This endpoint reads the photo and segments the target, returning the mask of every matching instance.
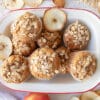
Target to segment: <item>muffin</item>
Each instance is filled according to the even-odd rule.
[[[14,21],[11,26],[11,33],[13,36],[17,34],[18,35],[24,35],[33,39],[33,40],[37,40],[35,39],[39,38],[40,34],[41,34],[42,26],[42,22],[40,18],[39,18],[35,15],[29,12],[27,12],[21,16]]]
[[[37,43],[39,47],[49,47],[54,49],[58,47],[60,45],[61,41],[61,34],[58,33],[60,32],[49,32],[45,31],[41,33],[41,37],[37,40]]]
[[[52,79],[55,75],[59,73],[60,60],[58,56],[53,50],[53,49],[45,47],[44,48],[40,48],[34,51],[30,57],[29,56],[30,71],[33,76],[38,79],[43,80],[47,80]]]
[[[95,59],[94,55],[87,51],[79,51],[71,53],[69,63],[70,69],[70,73],[73,77],[74,79],[79,80],[85,80],[92,76],[96,70],[97,64],[96,57]]]
[[[24,56],[28,56],[35,50],[36,46],[35,42],[31,39],[29,37],[23,36],[15,36],[15,38],[14,36],[12,40],[13,46],[13,53],[16,54]]]
[[[30,74],[29,72],[28,61],[23,57],[19,55],[13,55],[11,56],[5,60],[2,66],[1,67],[0,73],[2,77],[6,82],[11,83],[20,83],[27,79]]]
[[[77,21],[75,22],[68,26],[69,27],[65,30],[63,38],[65,46],[70,48],[70,50],[81,50],[86,48],[89,42],[90,38],[90,33],[86,25],[83,25],[81,22]]]
[[[60,73],[64,74],[68,73],[69,69],[68,61],[69,59],[70,50],[67,48],[63,46],[60,47],[56,49],[56,53],[57,53],[60,59],[61,63],[61,65],[59,69]]]

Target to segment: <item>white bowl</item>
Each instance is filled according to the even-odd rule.
[[[12,89],[16,90],[25,91],[36,92],[53,93],[68,93],[83,92],[91,89],[97,85],[100,81],[100,18],[96,16],[96,15],[89,11],[81,9],[74,9],[68,8],[70,9],[63,9],[67,14],[68,15],[68,19],[69,23],[73,22],[74,21],[79,20],[84,23],[88,26],[91,32],[91,38],[90,43],[87,49],[91,52],[94,53],[98,61],[97,64],[97,69],[95,73],[91,78],[86,81],[78,82],[73,79],[70,75],[59,75],[54,78],[54,79],[47,81],[42,81],[32,78],[28,80],[27,81],[20,84],[13,84],[4,82],[0,77],[0,82],[6,86]],[[25,12],[31,12],[41,17],[42,15],[43,17],[44,12],[47,8],[43,7],[45,8],[32,9],[31,7],[30,9],[28,8],[19,10],[11,11],[6,14],[5,15],[2,19],[0,23],[0,33],[5,34],[7,34],[6,35],[10,33],[9,27],[12,21],[14,21],[17,17],[21,15]]]

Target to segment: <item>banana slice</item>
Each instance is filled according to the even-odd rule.
[[[51,32],[57,31],[61,31],[64,27],[67,22],[67,16],[65,12],[57,8],[53,8],[46,10],[44,15],[43,18],[44,25],[47,30]]]
[[[24,5],[24,1],[22,0],[3,0],[4,6],[9,9],[12,10],[19,9],[23,7]]]
[[[9,37],[2,35],[0,35],[0,66],[6,58],[9,57],[12,52],[12,43]]]
[[[98,96],[96,93],[91,91],[89,92],[84,93],[81,95],[81,97],[80,96],[81,100],[100,100],[100,99],[97,98]],[[97,98],[97,99],[96,98]]]
[[[77,97],[72,97],[71,100],[81,100]]]
[[[25,0],[25,4],[33,7],[37,7],[44,1],[42,0]]]

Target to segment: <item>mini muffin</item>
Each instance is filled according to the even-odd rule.
[[[69,60],[69,56],[70,52],[69,49],[63,46],[62,46],[58,48],[57,47],[56,52],[60,58],[61,64],[60,69],[59,67],[59,71],[63,74],[64,74],[68,73],[69,69],[68,60]]]
[[[69,63],[70,69],[70,73],[73,77],[74,79],[79,80],[85,80],[92,76],[96,70],[97,64],[97,62],[95,56],[90,53],[91,52],[85,51],[79,51],[71,53]]]
[[[64,37],[63,36],[65,46],[70,48],[72,50],[78,50],[85,49],[87,46],[89,42],[90,38],[90,33],[86,25],[84,25],[78,21],[75,22],[68,26],[69,27],[65,30]]]
[[[2,77],[6,82],[11,83],[20,83],[27,79],[30,74],[29,72],[28,61],[23,57],[19,55],[13,55],[11,56],[5,60],[2,66],[1,67],[1,71],[0,72],[2,73],[0,73]]]
[[[55,75],[59,73],[60,60],[58,56],[53,50],[53,49],[45,47],[44,48],[40,48],[34,51],[30,57],[29,59],[30,65],[30,71],[33,76],[38,79],[44,80],[48,80],[53,78]]]
[[[14,36],[12,40],[13,46],[13,50],[14,54],[16,54],[24,56],[28,56],[35,50],[36,46],[35,42],[28,37],[24,36],[15,36],[15,38]]]
[[[39,38],[40,34],[41,34],[42,26],[42,22],[40,18],[39,18],[35,15],[29,12],[27,12],[21,16],[14,21],[11,26],[11,33],[14,37],[15,34],[20,35],[27,35],[25,36],[30,37],[34,40],[37,40],[35,39]]]
[[[58,33],[60,32],[50,32],[44,31],[44,33],[43,31],[41,36],[37,41],[37,43],[39,47],[48,47],[53,48],[53,49],[58,47],[60,45],[61,41],[61,34]]]

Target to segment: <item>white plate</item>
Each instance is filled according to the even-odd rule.
[[[94,53],[98,61],[97,69],[95,73],[89,80],[82,82],[78,82],[73,79],[70,75],[59,75],[54,78],[54,79],[47,81],[42,81],[32,78],[23,83],[19,84],[10,84],[5,82],[0,78],[1,83],[8,87],[12,89],[24,91],[38,92],[51,93],[67,93],[82,92],[86,91],[96,86],[100,81],[100,48],[100,18],[97,17],[97,16],[90,12],[85,10],[75,9],[63,9],[68,15],[68,19],[69,23],[74,21],[79,20],[84,23],[88,26],[91,32],[91,39],[89,47],[88,45],[88,50],[93,53]],[[40,9],[27,9],[15,11],[12,11],[5,15],[5,16],[2,20],[0,24],[0,33],[6,34],[10,33],[9,28],[9,26],[11,23],[13,21],[19,16],[23,14],[23,13],[28,11],[33,13],[40,17],[43,16],[44,11],[48,8],[42,8]]]

